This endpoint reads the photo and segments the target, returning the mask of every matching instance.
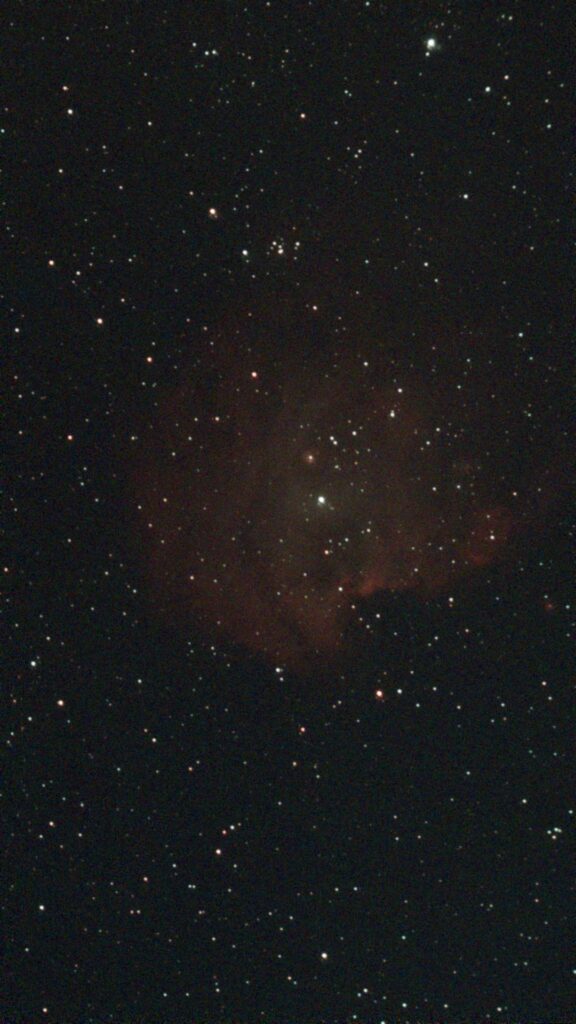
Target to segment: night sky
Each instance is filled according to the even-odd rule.
[[[573,531],[570,526],[573,383],[570,178],[570,5],[566,3],[280,0],[117,3],[8,4],[2,34],[4,211],[4,649],[2,797],[2,1024],[418,1024],[558,1024],[576,1019]]]

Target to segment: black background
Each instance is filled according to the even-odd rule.
[[[0,1011],[5,1022],[352,1021],[568,1021],[574,1018],[574,789],[571,555],[565,455],[570,426],[568,215],[570,5],[519,3],[212,3],[7,4],[1,45],[6,97],[2,111],[5,215],[4,362],[7,461],[3,787],[3,975]],[[160,396],[191,363],[202,373],[201,332],[257,296],[301,290],[363,328],[373,315],[350,298],[362,289],[386,297],[388,334],[431,320],[450,320],[455,361],[470,349],[479,380],[487,374],[501,402],[522,424],[534,467],[553,466],[554,501],[535,537],[508,563],[459,585],[456,602],[391,594],[371,599],[383,623],[354,664],[329,682],[277,674],[264,661],[162,624],[146,602],[131,542],[125,483],[131,435],[152,427]],[[271,252],[271,242],[297,232],[303,259]],[[517,453],[507,445],[503,418],[499,458],[515,474]]]

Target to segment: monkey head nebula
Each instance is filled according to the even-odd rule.
[[[415,591],[422,599],[448,591],[459,578],[482,571],[502,554],[517,521],[518,483],[502,472],[499,460],[507,413],[490,401],[490,383],[474,377],[473,367],[442,325],[403,345],[384,333],[355,339],[346,331],[334,345],[334,330],[319,329],[313,308],[284,316],[250,309],[205,334],[176,383],[163,392],[132,468],[132,486],[138,513],[136,535],[152,604],[171,623],[221,636],[277,664],[298,669],[339,655],[368,598],[380,592]]]

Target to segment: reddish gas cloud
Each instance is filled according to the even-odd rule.
[[[206,336],[174,387],[165,389],[130,471],[131,502],[138,512],[134,532],[152,607],[168,622],[224,638],[284,667],[305,668],[318,658],[326,661],[345,651],[350,625],[363,601],[380,592],[414,591],[425,597],[443,592],[461,577],[481,571],[502,555],[515,525],[513,485],[503,484],[487,444],[499,425],[489,420],[480,389],[471,396],[462,393],[459,361],[452,358],[444,366],[422,360],[417,371],[411,358],[398,355],[391,340],[377,336],[338,345],[316,336],[309,342],[309,311],[288,318],[287,327],[262,311],[247,311]]]

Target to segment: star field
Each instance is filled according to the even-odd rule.
[[[570,266],[570,28],[566,4],[383,1],[111,4],[78,2],[7,10],[1,50],[6,81],[0,124],[4,162],[4,453],[2,865],[3,965],[0,1010],[2,1024],[528,1024],[568,1024],[575,1016],[574,825],[573,347]]]

